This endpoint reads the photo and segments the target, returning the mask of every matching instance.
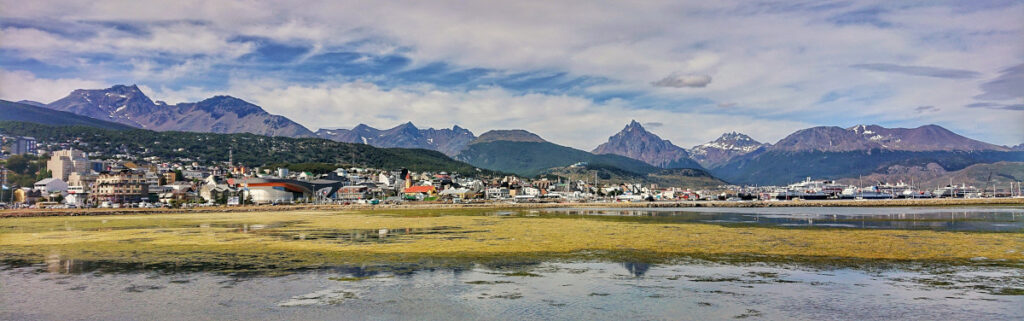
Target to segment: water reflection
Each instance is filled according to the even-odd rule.
[[[700,319],[725,319],[751,317],[770,319],[973,319],[996,320],[1018,318],[1024,295],[1011,295],[1024,290],[1024,269],[979,266],[926,269],[912,267],[867,271],[844,269],[821,269],[788,265],[734,265],[706,262],[651,264],[636,262],[530,262],[523,264],[468,264],[452,268],[432,268],[409,265],[379,266],[372,265],[340,266],[306,271],[282,277],[225,275],[197,272],[159,274],[143,271],[102,275],[84,274],[53,275],[49,270],[52,265],[57,273],[80,270],[83,262],[48,258],[45,271],[33,273],[37,267],[8,268],[0,271],[5,288],[18,291],[0,291],[0,319],[205,319],[209,317],[235,319],[409,319],[438,320],[467,319],[677,319],[684,316]],[[621,275],[623,268],[635,277],[625,283]],[[531,273],[530,278],[507,272],[513,270]]]
[[[641,277],[651,268],[651,264],[646,263],[634,262],[624,262],[620,264],[632,275],[636,277]]]
[[[1024,208],[1013,208],[718,208],[656,209],[580,208],[542,210],[547,215],[589,216],[597,218],[640,222],[663,223],[699,223],[725,225],[758,225],[792,227],[889,229],[922,229],[956,231],[1001,232],[1024,232]]]

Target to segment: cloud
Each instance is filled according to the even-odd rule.
[[[940,109],[934,106],[929,105],[927,106],[921,106],[914,108],[915,112],[919,113],[936,112],[940,110]]]
[[[656,128],[660,127],[664,125],[662,122],[647,122],[643,123],[643,126],[647,128]]]
[[[1019,64],[1002,70],[1000,76],[981,85],[981,88],[985,93],[975,96],[975,98],[985,100],[1007,100],[1024,98],[1024,64]]]
[[[31,73],[24,71],[12,71],[0,69],[0,98],[11,101],[30,100],[45,103],[52,102],[67,95],[75,89],[90,88],[106,88],[105,83],[97,81],[74,78],[48,79],[42,78],[38,78]]]
[[[396,98],[401,93],[425,94],[424,87],[457,97],[497,89],[514,98],[537,94],[588,101],[581,114],[600,113],[602,119],[614,120],[601,109],[613,104],[623,112],[674,109],[666,118],[690,113],[702,120],[772,122],[782,119],[804,124],[831,125],[853,120],[913,127],[929,121],[997,143],[1019,142],[1020,112],[993,109],[967,118],[968,104],[992,100],[1012,106],[1020,96],[1020,80],[987,79],[1001,70],[1020,63],[1023,2],[983,3],[928,1],[911,4],[873,1],[809,2],[690,1],[612,2],[594,5],[586,1],[472,3],[444,0],[427,2],[411,0],[375,2],[311,0],[298,7],[291,2],[247,0],[126,2],[119,0],[72,0],[32,1],[0,0],[0,68],[27,70],[40,79],[103,80],[105,86],[115,83],[138,83],[170,94],[160,98],[191,99],[202,91],[239,95],[236,84],[255,78],[275,80],[278,87],[335,88],[344,83],[368,83]],[[692,127],[710,132],[689,132],[673,123],[673,142],[685,137],[715,138],[731,125]],[[345,118],[326,113],[308,125],[375,119],[376,110],[345,114]],[[924,113],[892,113],[891,106],[934,106],[937,110]],[[600,132],[583,132],[571,139],[584,142],[587,135],[608,136]],[[747,118],[714,118],[724,113],[751,115]],[[522,119],[509,119],[502,127],[520,127]],[[684,81],[686,76],[708,76],[708,82],[698,81]],[[663,81],[693,90],[651,85]],[[817,103],[822,96],[832,99],[824,109]],[[854,64],[861,69],[881,72],[850,72]],[[887,77],[895,72],[920,77]],[[727,108],[714,108],[715,102],[726,102]],[[700,105],[679,102],[707,101]],[[438,72],[430,66],[446,66]]]
[[[687,87],[696,88],[702,88],[707,86],[711,82],[712,78],[708,75],[684,75],[672,74],[662,79],[652,83],[653,86],[660,87],[683,88]]]
[[[716,105],[720,108],[729,108],[737,106],[737,103],[733,102],[722,102],[724,103],[719,103]]]
[[[1020,111],[1024,111],[1024,104],[1003,104],[995,103],[984,102],[980,103],[974,103],[966,105],[965,107],[970,108],[977,108],[998,109]]]
[[[977,72],[968,70],[942,68],[922,66],[912,66],[891,64],[879,63],[874,63],[870,64],[854,64],[849,67],[860,69],[883,72],[896,73],[917,76],[954,79],[966,79],[979,77],[981,74]]]

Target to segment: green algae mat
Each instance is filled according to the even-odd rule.
[[[519,260],[600,260],[607,259],[655,262],[689,257],[746,260],[810,262],[863,262],[882,261],[972,264],[982,260],[991,264],[1024,266],[1024,234],[915,230],[829,229],[802,229],[686,223],[645,222],[643,217],[620,219],[559,215],[517,210],[503,212],[492,209],[454,210],[330,211],[261,212],[16,218],[0,219],[0,254],[5,260],[35,263],[51,260],[74,260],[226,271],[284,271],[337,265],[423,263],[444,264],[448,262]]]

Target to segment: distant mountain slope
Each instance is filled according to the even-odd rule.
[[[917,151],[935,151],[939,150],[950,151],[954,150],[969,151],[991,150],[1002,151],[1008,151],[1005,147],[979,141],[962,136],[940,126],[932,124],[911,129],[905,128],[887,128],[876,125],[859,125],[846,129],[862,135],[869,141],[877,142],[884,148],[892,150]]]
[[[703,168],[692,159],[686,150],[673,144],[669,140],[664,140],[643,128],[641,124],[633,120],[622,130],[609,138],[607,142],[603,143],[593,150],[593,154],[610,154],[619,155],[643,161],[654,166],[665,168]]]
[[[875,125],[858,125],[847,129],[831,126],[814,127],[800,130],[784,138],[769,148],[770,151],[813,151],[842,152],[860,150],[882,149],[898,151],[981,151],[985,150],[1000,151],[1007,151],[1008,148],[982,142],[964,137],[937,125],[926,125],[911,129],[903,128],[887,128]]]
[[[751,153],[762,152],[771,145],[761,143],[744,134],[735,132],[723,134],[716,140],[703,144],[695,146],[689,150],[691,157],[706,168],[714,168],[723,165],[735,157]]]
[[[314,135],[311,131],[283,116],[269,114],[260,107],[231,96],[217,96],[195,103],[181,103],[174,105],[168,105],[162,102],[155,103],[135,86],[116,85],[110,88],[95,90],[76,90],[63,98],[46,105],[47,108],[103,120],[115,122],[139,128],[161,131],[178,131],[228,133],[250,133],[268,136],[306,137]]]
[[[902,128],[886,128],[875,125],[859,125],[849,128],[823,126],[799,130],[763,150],[735,157],[725,164],[713,168],[712,172],[718,177],[734,183],[757,184],[786,184],[808,177],[831,179],[849,178],[885,172],[895,166],[937,166],[946,171],[955,171],[974,164],[1024,160],[1024,152],[1011,152],[1009,148],[986,143],[967,138],[935,125],[928,125],[910,129]]]
[[[0,122],[0,132],[13,135],[33,136],[42,141],[58,142],[81,141],[75,148],[90,152],[99,152],[106,155],[125,153],[140,156],[156,156],[166,159],[184,157],[205,161],[227,162],[229,147],[231,147],[235,163],[253,167],[281,163],[301,163],[314,162],[368,166],[385,169],[408,168],[415,171],[448,171],[466,175],[495,174],[491,171],[479,169],[466,163],[455,161],[439,152],[420,149],[382,149],[363,144],[350,144],[315,138],[269,137],[246,133],[228,134],[184,132],[159,132],[139,129],[109,130],[78,126],[50,126],[21,122]]]
[[[835,179],[857,177],[882,171],[895,165],[910,166],[926,166],[933,163],[947,171],[955,171],[974,164],[1004,161],[1024,161],[1024,152],[982,151],[927,151],[921,152],[875,149],[866,151],[857,150],[840,152],[820,151],[788,151],[770,150],[757,155],[738,157],[726,164],[712,170],[714,175],[732,183],[749,184],[770,184],[777,185],[786,184],[801,180],[806,177],[812,177],[818,179]]]
[[[498,141],[525,142],[545,143],[546,141],[536,134],[523,130],[492,130],[487,132],[486,132],[471,142],[472,143],[482,143]]]
[[[362,124],[350,129],[320,129],[314,134],[318,137],[341,142],[369,144],[376,147],[389,148],[416,148],[436,150],[450,156],[456,155],[471,141],[476,138],[469,130],[454,125],[451,129],[418,129],[411,121],[387,130],[381,130]]]
[[[34,106],[39,107],[44,107],[47,105],[45,104],[40,102],[29,100],[21,100],[16,103]]]
[[[899,165],[889,167],[883,172],[866,175],[862,177],[843,179],[839,183],[850,184],[873,184],[881,182],[896,183],[901,182],[912,184],[921,189],[933,189],[953,183],[957,185],[964,184],[971,186],[990,188],[995,185],[997,189],[1008,190],[1011,182],[1015,185],[1019,181],[1024,181],[1024,162],[997,162],[989,164],[980,163],[971,165],[957,171],[947,171],[939,165],[934,163],[923,166],[905,166]]]
[[[799,130],[782,139],[768,149],[770,151],[812,151],[835,152],[844,152],[862,150],[880,149],[883,146],[877,142],[871,141],[859,133],[839,127],[833,126],[820,126]]]
[[[594,165],[606,165],[634,173],[646,174],[658,171],[659,169],[641,161],[622,156],[609,154],[597,155],[584,151],[547,142],[534,134],[524,131],[497,131],[483,134],[475,141],[469,144],[467,148],[454,158],[480,167],[498,171],[514,173],[525,176],[534,176],[550,168],[568,166],[580,162],[584,162]]]
[[[544,175],[554,175],[574,180],[580,180],[593,183],[596,179],[598,185],[628,183],[657,184],[663,187],[671,186],[693,188],[693,189],[712,188],[726,183],[716,178],[706,171],[698,169],[663,169],[647,174],[640,174],[627,171],[615,167],[605,166],[590,165],[574,167],[558,167],[544,171]]]
[[[0,100],[0,121],[15,121],[28,122],[47,125],[65,126],[66,125],[75,125],[117,130],[130,129],[133,127],[117,123],[104,121],[74,114],[67,112],[57,111],[41,107]]]

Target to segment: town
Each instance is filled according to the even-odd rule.
[[[404,168],[387,169],[323,164],[298,164],[294,167],[247,167],[235,163],[230,156],[227,162],[200,162],[191,158],[162,159],[156,156],[139,156],[127,154],[105,155],[69,148],[67,143],[38,142],[33,137],[3,136],[5,166],[0,167],[0,179],[3,183],[0,205],[5,208],[64,208],[181,207],[299,204],[397,204],[409,202],[438,203],[537,202],[664,202],[720,200],[730,201],[856,199],[1021,197],[1021,185],[978,187],[950,184],[933,189],[919,188],[901,182],[896,184],[879,183],[862,187],[842,184],[829,180],[807,180],[786,186],[748,186],[726,185],[700,189],[683,186],[665,186],[626,182],[599,184],[595,181],[575,180],[559,177],[526,178],[512,175],[489,176],[427,171],[414,172]],[[22,176],[20,184],[13,180],[18,166],[31,161],[38,163],[34,182],[30,183]],[[586,166],[582,162],[572,166]]]

